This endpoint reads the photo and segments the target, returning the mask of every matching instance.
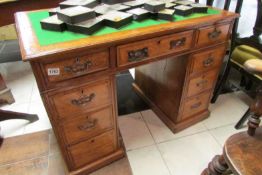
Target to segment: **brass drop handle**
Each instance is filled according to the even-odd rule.
[[[135,61],[139,61],[146,58],[147,56],[148,58],[148,49],[149,48],[145,47],[144,48],[136,50],[129,51],[128,54],[128,61],[131,62]]]
[[[214,62],[214,58],[212,57],[208,57],[207,59],[203,61],[203,63],[204,67],[208,67],[212,65]]]
[[[83,63],[80,62],[79,58],[76,58],[76,60],[74,64],[69,66],[65,66],[64,69],[65,72],[72,73],[80,73],[85,71],[89,71],[87,70],[92,66],[92,62],[89,60]]]
[[[176,40],[171,40],[170,43],[170,49],[172,49],[185,45],[186,39],[184,36],[183,38]]]
[[[197,87],[203,86],[202,87],[208,83],[208,80],[203,80],[199,81],[197,84],[196,82]]]
[[[97,119],[90,120],[87,116],[87,120],[88,119],[86,123],[83,124],[78,126],[78,129],[82,131],[86,131],[91,129],[95,127],[97,123]]]
[[[77,99],[73,99],[71,100],[71,104],[78,106],[82,106],[87,104],[88,103],[92,101],[95,96],[95,95],[96,94],[92,93],[89,95],[83,95],[79,98]]]
[[[208,38],[210,39],[214,39],[220,36],[221,32],[222,34],[221,30],[219,30],[216,28],[215,27],[214,31],[213,31],[209,33],[208,34]]]
[[[202,102],[197,102],[199,103],[196,103],[192,105],[191,104],[191,109],[195,109],[201,106],[202,104]]]

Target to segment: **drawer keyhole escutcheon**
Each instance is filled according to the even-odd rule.
[[[207,59],[203,61],[203,63],[204,67],[208,67],[212,65],[214,62],[214,58],[210,55]]]
[[[208,34],[208,38],[211,39],[215,39],[219,37],[222,32],[220,31],[222,30],[218,30],[216,27],[214,30],[215,31],[213,31],[209,33]]]
[[[78,106],[82,106],[87,104],[93,100],[95,96],[95,95],[96,94],[92,93],[89,95],[84,95],[82,90],[82,96],[80,98],[71,100],[71,104]]]
[[[79,58],[77,58],[76,57],[75,62],[73,65],[67,66],[64,67],[64,71],[70,73],[79,73],[83,72],[88,71],[88,69],[92,66],[92,62],[89,60],[83,63],[81,63]]]
[[[176,40],[174,40],[170,41],[170,49],[173,49],[178,47],[183,46],[185,45],[186,39],[184,36],[183,38]]]
[[[147,56],[148,58],[148,48],[146,47],[141,49],[129,51],[128,54],[128,61],[131,62],[135,61],[139,61],[146,58]]]
[[[97,123],[97,119],[94,119],[92,120],[87,117],[87,122],[86,122],[83,124],[78,126],[78,129],[82,131],[87,131],[95,127]]]
[[[191,109],[195,109],[201,106],[202,104],[203,103],[199,102],[194,104],[191,106]]]
[[[199,81],[196,85],[198,86],[196,87],[201,87],[199,86],[204,87],[208,82],[208,80],[203,80]]]

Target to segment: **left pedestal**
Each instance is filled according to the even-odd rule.
[[[71,72],[66,64],[72,64],[66,60],[53,65],[57,66],[55,67],[47,63],[37,63],[31,64],[34,71],[34,73],[38,80],[42,77],[48,82],[48,90],[41,90],[41,82],[38,82],[42,98],[50,120],[61,150],[67,165],[70,174],[84,174],[89,173],[110,163],[123,157],[125,154],[121,141],[118,129],[117,121],[116,102],[115,75],[106,75],[95,78],[95,74],[89,75],[88,71],[93,70],[90,68],[96,64],[89,59],[89,69],[76,67]],[[69,80],[68,77],[79,74],[75,73],[76,69],[83,73],[85,71],[86,75],[79,76]],[[59,74],[50,74],[50,69],[54,70],[56,67],[62,67]],[[78,61],[77,65],[81,63],[81,57]],[[67,81],[61,81],[61,79],[67,79]],[[42,67],[44,68],[40,70],[38,66]],[[64,74],[60,72],[65,70]]]

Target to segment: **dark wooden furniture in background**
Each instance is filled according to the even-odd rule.
[[[16,13],[16,23],[23,61],[30,61],[38,86],[53,128],[69,170],[70,174],[77,174],[88,173],[124,156],[124,151],[119,133],[117,121],[117,115],[115,75],[120,71],[139,66],[136,71],[137,73],[134,87],[153,108],[158,115],[174,133],[179,131],[207,117],[209,113],[208,108],[209,102],[213,89],[228,43],[234,22],[239,15],[222,10],[220,14],[153,26],[119,32],[98,36],[94,36],[76,40],[44,46],[40,46],[35,36],[26,12]],[[156,68],[153,72],[144,66],[152,61],[152,68]]]
[[[17,0],[15,1],[3,3],[0,3],[0,10],[2,15],[4,14],[4,16],[2,16],[0,21],[0,26],[4,26],[7,25],[12,24],[15,22],[14,15],[15,12],[24,11],[34,10],[39,9],[44,9],[56,7],[58,3],[64,1],[62,0]]]
[[[236,175],[258,175],[262,174],[262,131],[262,127],[259,128],[260,119],[259,119],[262,115],[262,86],[258,90],[256,99],[254,103],[250,108],[252,112],[251,116],[248,123],[248,132],[243,132],[235,134],[229,138],[227,140],[224,146],[223,155],[218,155],[213,158],[212,162],[209,163],[208,168],[203,171],[201,175],[221,175],[225,173],[229,169]],[[246,67],[250,66],[253,67],[252,62],[248,63]]]
[[[257,0],[257,13],[255,25],[253,28],[253,35],[249,36],[251,37],[240,38],[236,38],[235,40],[235,44],[234,44],[232,49],[231,49],[233,52],[234,47],[241,45],[247,45],[251,47],[253,47],[261,51],[262,51],[262,45],[261,41],[260,36],[262,33],[262,2],[261,0]],[[250,80],[254,80],[257,81],[259,80],[255,80],[252,76],[252,73],[251,75],[239,67],[234,64],[230,63],[230,57],[229,60],[226,66],[225,70],[218,81],[215,88],[213,96],[211,100],[212,103],[215,103],[218,97],[221,93],[228,79],[229,74],[232,67],[237,69],[242,74],[245,76],[251,77],[250,78]],[[245,89],[240,87],[243,85],[237,87],[237,88],[245,91]]]
[[[11,104],[15,101],[10,89],[6,86],[5,82],[0,72],[0,105],[2,104],[9,103],[7,104]]]

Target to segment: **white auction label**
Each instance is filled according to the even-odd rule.
[[[60,69],[58,68],[48,68],[48,75],[50,76],[59,75],[60,73]]]

